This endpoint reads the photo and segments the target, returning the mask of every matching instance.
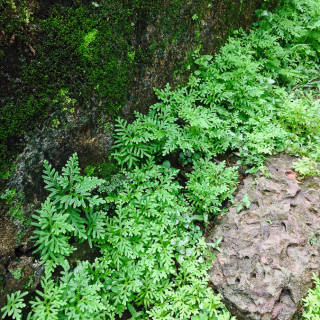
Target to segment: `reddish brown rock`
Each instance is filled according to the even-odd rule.
[[[318,274],[320,269],[320,177],[310,177],[300,181],[293,169],[292,162],[297,159],[286,155],[280,155],[269,160],[267,164],[271,177],[267,178],[259,175],[250,175],[244,180],[244,184],[236,196],[236,203],[242,202],[243,196],[247,193],[251,202],[250,208],[237,213],[236,208],[232,208],[229,213],[220,220],[220,224],[208,240],[212,242],[222,236],[224,241],[220,243],[221,253],[216,254],[217,258],[210,273],[210,279],[216,290],[220,292],[227,306],[241,319],[247,319],[264,320],[268,319],[287,320],[292,319],[298,310],[300,302],[312,285],[312,273]]]

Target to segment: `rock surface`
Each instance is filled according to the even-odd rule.
[[[6,296],[11,293],[20,290],[23,292],[28,290],[30,293],[34,292],[40,282],[41,275],[43,272],[43,265],[41,265],[32,257],[24,256],[13,259],[7,267],[8,273],[5,269],[0,263],[0,276],[2,280],[0,284],[0,305],[4,305],[7,299]],[[1,314],[0,315],[0,319],[2,319]]]
[[[88,112],[84,111],[77,114],[59,117],[61,124],[57,129],[50,126],[52,118],[58,117],[53,113],[41,130],[37,130],[28,136],[27,144],[24,150],[17,159],[17,167],[8,185],[8,189],[15,189],[17,194],[20,196],[23,203],[31,203],[37,206],[46,199],[46,194],[42,177],[44,160],[48,160],[53,167],[58,170],[62,168],[73,153],[77,152],[81,169],[90,163],[97,162],[101,159],[106,157],[110,149],[112,143],[111,132],[113,125],[109,125],[109,131],[105,129],[102,124],[98,124],[99,120],[102,115],[94,110]]]
[[[312,285],[312,273],[319,274],[320,262],[320,180],[318,176],[298,180],[298,174],[294,172],[292,163],[296,158],[283,154],[270,159],[267,164],[271,176],[267,178],[260,175],[250,175],[246,178],[236,197],[236,204],[241,202],[245,194],[248,194],[251,205],[238,213],[235,207],[231,209],[227,215],[222,218],[220,223],[208,240],[212,242],[222,236],[224,240],[220,243],[221,253],[216,254],[217,258],[210,273],[210,279],[215,288],[222,296],[227,306],[240,319],[247,319],[264,320],[268,319],[287,320],[292,319],[297,312],[302,298],[306,295],[308,290]]]

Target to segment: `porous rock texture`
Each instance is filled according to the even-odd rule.
[[[310,177],[299,180],[298,174],[293,171],[293,162],[296,158],[283,154],[270,159],[267,164],[271,176],[267,177],[257,174],[250,175],[244,179],[244,185],[240,187],[236,199],[237,205],[247,193],[252,204],[238,213],[235,206],[222,218],[220,223],[209,238],[209,243],[220,237],[224,238],[220,244],[221,252],[216,255],[216,259],[210,272],[210,279],[215,288],[222,296],[227,306],[240,319],[249,319],[264,320],[269,319],[286,320],[293,319],[297,313],[302,298],[306,296],[308,290],[312,285],[312,273],[319,274],[320,266],[320,176]]]

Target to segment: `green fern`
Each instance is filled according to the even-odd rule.
[[[75,208],[83,208],[87,206],[92,207],[105,203],[103,199],[100,198],[96,195],[92,196],[91,191],[104,183],[104,180],[93,177],[81,176],[76,152],[69,160],[66,165],[62,170],[62,175],[59,175],[46,160],[44,163],[45,168],[43,177],[46,184],[45,188],[50,192],[49,197],[59,209],[65,209],[70,207]]]
[[[66,165],[62,170],[62,175],[58,174],[46,160],[44,164],[44,173],[43,177],[46,184],[45,188],[50,192],[48,198],[36,215],[33,215],[34,220],[33,225],[37,228],[34,236],[36,240],[37,251],[40,251],[41,257],[44,262],[50,260],[56,265],[61,264],[65,258],[75,249],[70,246],[68,241],[71,236],[75,236],[80,241],[88,240],[91,247],[93,240],[103,238],[103,231],[105,215],[102,211],[98,214],[98,208],[106,201],[97,195],[92,195],[92,191],[102,185],[106,181],[93,177],[81,176],[76,153],[69,160]]]
[[[194,163],[193,171],[189,174],[187,174],[188,180],[186,188],[188,192],[187,196],[190,200],[197,212],[203,215],[204,222],[207,222],[209,213],[216,215],[222,213],[222,203],[228,199],[232,199],[232,195],[236,188],[235,187],[237,183],[238,176],[236,167],[230,167],[226,168],[224,161],[219,164],[216,164],[207,159],[200,159]]]
[[[315,288],[308,291],[308,295],[303,300],[303,304],[305,308],[305,309],[302,315],[303,319],[314,320],[319,320],[320,318],[320,279],[314,275],[313,279],[315,283]]]
[[[1,309],[2,315],[2,317],[10,316],[13,320],[18,320],[22,319],[22,310],[26,305],[23,301],[23,297],[27,295],[27,292],[23,292],[22,294],[20,290],[15,292],[10,295],[7,295],[7,304]]]
[[[68,243],[69,237],[66,235],[70,232],[74,231],[74,227],[67,222],[69,216],[65,215],[61,215],[49,199],[47,201],[42,205],[41,210],[38,210],[38,215],[33,215],[34,220],[33,224],[36,228],[34,232],[34,238],[37,239],[35,245],[39,247],[34,251],[36,252],[40,251],[42,261],[52,260],[58,264],[74,250]]]

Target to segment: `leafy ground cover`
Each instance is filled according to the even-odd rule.
[[[262,169],[263,161],[268,155],[282,151],[304,157],[295,166],[302,175],[316,173],[315,163],[320,162],[320,113],[318,96],[320,92],[319,68],[320,48],[320,8],[316,0],[287,0],[273,13],[261,10],[257,12],[260,18],[253,30],[248,34],[241,30],[237,31],[216,56],[194,56],[198,69],[193,72],[186,85],[173,89],[156,90],[159,100],[146,116],[136,112],[136,120],[130,123],[118,118],[112,156],[123,170],[107,181],[93,176],[81,176],[77,156],[73,155],[60,174],[45,162],[44,178],[49,195],[34,218],[36,246],[45,267],[45,274],[41,282],[42,288],[30,302],[31,309],[26,319],[114,319],[128,310],[132,319],[189,319],[196,320],[219,319],[233,319],[219,298],[208,285],[207,271],[214,262],[214,252],[209,248],[218,249],[218,243],[206,244],[198,221],[207,221],[215,215],[224,214],[223,205],[231,197],[237,182],[237,166],[230,166],[218,161],[219,154],[234,153],[238,158],[238,164],[247,168],[247,172]],[[74,269],[67,260],[74,250],[73,242],[85,242],[100,249],[100,254],[93,263],[80,260]],[[8,297],[8,304],[1,310],[6,315],[12,315],[13,319],[21,319],[24,293],[17,292]],[[305,318],[312,319],[319,315],[319,307],[312,307],[318,293],[317,286],[305,300]],[[189,169],[185,183],[180,183],[181,166]],[[173,167],[178,160],[180,168]]]

